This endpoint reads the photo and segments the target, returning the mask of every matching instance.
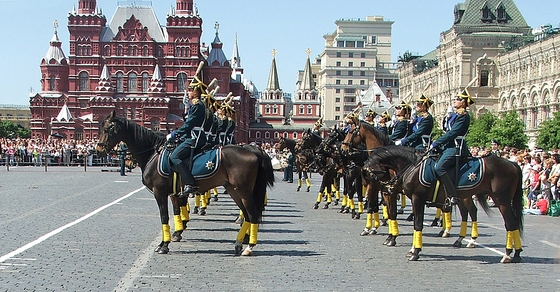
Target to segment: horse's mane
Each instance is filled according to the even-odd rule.
[[[115,116],[114,119],[117,122],[121,124],[126,128],[129,133],[132,133],[138,142],[145,146],[148,145],[152,145],[156,149],[163,144],[166,140],[166,136],[164,133],[157,131],[153,131],[137,124],[134,122],[127,119],[123,117],[119,117]]]
[[[361,121],[360,126],[364,127],[365,129],[373,133],[373,134],[379,141],[383,146],[393,145],[394,143],[388,136],[381,132],[376,128],[372,125],[366,122],[362,122]]]
[[[424,152],[411,147],[390,145],[388,146],[384,146],[373,150],[369,160],[368,158],[368,162],[375,163],[387,164],[391,164],[397,160],[402,160],[409,164],[415,163],[420,155]]]

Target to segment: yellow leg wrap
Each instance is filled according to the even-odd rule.
[[[460,227],[460,231],[459,236],[464,237],[466,237],[467,227],[467,223],[466,221],[462,221]]]
[[[512,232],[514,247],[515,250],[518,250],[522,248],[522,244],[520,235],[520,231],[517,229],[515,230],[512,231]]]
[[[209,193],[209,192],[204,193],[206,194],[201,195],[201,207],[203,208],[207,208],[207,200]]]
[[[392,227],[393,229],[392,220],[390,219],[388,219],[387,222],[389,233],[391,235],[393,234]]]
[[[349,205],[350,209],[355,210],[355,205],[353,199],[349,198],[348,199],[348,207]]]
[[[244,215],[242,211],[240,209],[239,214],[239,216],[244,219]]]
[[[182,215],[174,215],[174,230],[176,231],[180,231],[184,230],[182,221],[181,216]]]
[[[200,206],[200,195],[195,195],[195,206],[198,207]]]
[[[245,236],[245,235],[249,229],[251,225],[249,222],[245,221],[242,225],[237,236],[237,240],[238,242],[242,242]]]
[[[374,227],[377,228],[380,226],[379,214],[380,213],[376,212],[373,214],[374,222]]]
[[[373,226],[373,214],[368,213],[366,216],[366,226],[364,226],[368,229],[371,229]]]
[[[471,223],[471,237],[474,238],[478,238],[479,235],[478,230],[478,225],[476,221]]]
[[[367,192],[367,186],[362,186],[362,194],[364,194],[364,196]]]
[[[250,231],[249,244],[254,245],[257,243],[258,225],[259,224],[252,223],[250,226]]]
[[[422,248],[422,231],[414,231],[414,235],[413,244],[414,248]]]
[[[445,229],[450,230],[452,227],[451,212],[446,212],[444,213]]]
[[[340,191],[337,189],[336,188],[335,195],[337,199],[340,199]]]
[[[180,212],[181,220],[184,221],[189,221],[190,219],[189,212],[187,206],[189,205],[181,207],[180,208]]]
[[[391,220],[392,226],[392,230],[391,234],[394,236],[398,236],[399,235],[399,231],[398,224],[397,220]]]
[[[506,231],[506,249],[513,249],[513,243],[514,243],[512,231]]]
[[[300,179],[298,179],[298,184],[297,182],[298,187],[301,187],[302,185],[302,180]]]
[[[331,193],[326,192],[328,193],[326,194],[327,198],[327,202],[330,203],[332,202],[332,197]]]
[[[320,191],[317,197],[317,201],[315,202],[320,203],[323,195],[322,191],[321,193]]]
[[[341,206],[342,204],[342,206],[346,206],[348,200],[348,196],[347,195],[343,195],[342,200]]]
[[[305,180],[307,187],[310,187],[311,186],[310,181],[308,178],[306,179]]]
[[[363,202],[359,202],[358,205],[358,211],[359,213],[363,213],[364,207],[364,206]]]
[[[170,242],[171,240],[170,226],[167,224],[162,224],[162,241],[166,242]]]
[[[435,218],[439,218],[437,219],[441,218],[442,210],[439,208],[437,208],[436,211]]]
[[[401,194],[401,207],[404,209],[406,206],[406,196],[403,194]]]
[[[218,195],[218,192],[216,187],[212,189],[213,195],[216,196]]]
[[[383,218],[386,219],[388,218],[388,210],[387,206],[383,206]]]
[[[187,200],[186,209],[187,207],[187,213],[190,213],[190,204]]]

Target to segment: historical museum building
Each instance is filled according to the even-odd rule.
[[[257,90],[252,83],[244,79],[236,42],[232,64],[225,56],[219,36],[219,24],[215,24],[216,34],[210,48],[201,42],[203,20],[194,7],[193,0],[176,0],[176,4],[167,15],[165,27],[160,24],[150,2],[134,1],[120,1],[115,13],[109,24],[94,0],[79,0],[77,9],[73,9],[68,16],[68,29],[70,34],[68,58],[63,51],[57,32],[58,25],[55,21],[55,31],[46,55],[41,59],[41,92],[30,95],[31,127],[33,138],[43,138],[56,133],[71,139],[97,139],[99,122],[114,109],[121,116],[126,117],[147,128],[157,131],[172,130],[179,125],[184,107],[182,101],[200,61],[204,61],[203,78],[207,84],[215,77],[218,81],[219,90],[215,98],[222,101],[229,92],[233,92],[237,125],[236,138],[237,142],[248,142],[250,120],[254,119]]]
[[[431,110],[438,119],[442,118],[454,95],[467,86],[476,103],[469,109],[476,115],[489,111],[498,113],[515,109],[524,122],[530,141],[530,145],[534,145],[539,124],[560,109],[560,37],[557,29],[547,26],[531,30],[513,0],[472,0],[456,4],[454,11],[454,23],[450,29],[441,33],[439,46],[433,51],[423,56],[403,55],[399,69],[400,91],[401,97],[406,99],[417,98],[423,93],[435,101]]]

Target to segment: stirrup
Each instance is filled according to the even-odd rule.
[[[458,197],[446,197],[445,201],[444,206],[453,206],[458,204],[460,200]]]
[[[198,191],[198,186],[192,185],[185,185],[184,189],[183,190],[183,195],[186,196],[190,194],[196,194]]]

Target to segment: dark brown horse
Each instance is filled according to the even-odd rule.
[[[415,215],[414,222],[413,247],[409,253],[409,260],[414,261],[418,260],[422,245],[422,235],[425,202],[432,202],[441,205],[445,204],[446,196],[441,188],[433,199],[437,184],[432,184],[429,188],[422,185],[419,180],[419,173],[421,169],[421,160],[427,156],[425,154],[412,148],[399,146],[387,146],[374,150],[363,169],[365,175],[384,184],[394,184],[397,188],[401,188],[412,201],[413,211]],[[501,261],[502,263],[517,262],[521,261],[520,253],[522,249],[521,237],[523,229],[522,173],[520,168],[517,164],[493,155],[484,157],[485,171],[479,184],[467,190],[458,189],[458,194],[465,203],[472,199],[474,193],[479,200],[484,199],[486,195],[490,196],[500,211],[504,220],[507,233],[506,251]],[[392,177],[390,171],[396,172],[396,176]],[[515,248],[514,257],[510,256]]]
[[[222,148],[220,166],[214,175],[205,179],[196,180],[197,185],[202,193],[217,186],[223,186],[243,213],[245,220],[239,231],[235,246],[236,254],[251,255],[257,240],[258,224],[265,206],[265,195],[267,187],[272,187],[275,179],[270,159],[266,153],[259,148],[247,145],[243,146],[227,145]],[[166,142],[165,135],[147,129],[125,118],[117,117],[114,111],[101,122],[98,151],[108,151],[121,141],[126,143],[132,155],[137,161],[142,171],[142,183],[153,193],[159,208],[163,232],[162,241],[156,250],[159,253],[167,253],[171,237],[170,233],[168,209],[168,198],[182,188],[180,184],[171,176],[167,178],[160,175],[157,170],[158,150]],[[249,230],[249,245],[244,251],[242,241]],[[175,215],[175,209],[179,209],[180,202],[173,196],[171,196]]]
[[[296,151],[295,148],[297,141],[296,140],[282,137],[279,142],[275,145],[276,151],[279,152],[287,148],[290,151],[294,158],[296,170],[298,174],[298,178],[297,189],[296,191],[300,191],[302,185],[302,181],[305,180],[307,188],[306,192],[309,192],[311,185],[308,177],[307,164],[306,166],[307,157],[303,154]]]

